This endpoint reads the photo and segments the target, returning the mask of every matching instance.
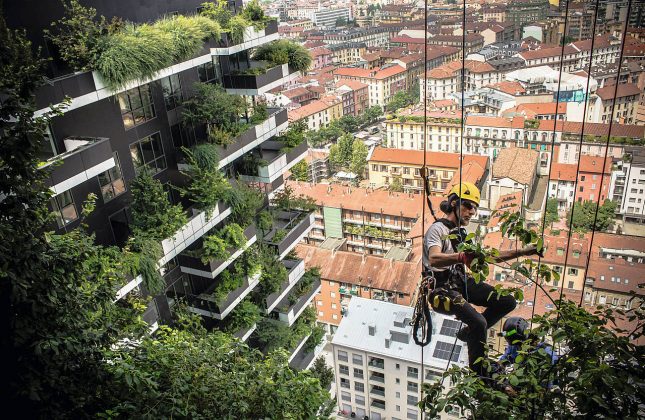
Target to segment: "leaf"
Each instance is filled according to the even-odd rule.
[[[538,252],[542,252],[543,248],[543,238],[539,238],[537,241],[536,246],[536,248]]]

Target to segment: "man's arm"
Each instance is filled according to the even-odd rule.
[[[537,249],[535,245],[530,245],[524,248],[515,250],[504,250],[500,251],[499,256],[495,258],[495,262],[501,262],[506,261],[520,257],[524,256],[528,256],[532,255],[537,254]]]
[[[460,263],[459,257],[460,253],[443,253],[440,246],[431,246],[428,255],[431,266],[437,268],[442,268],[450,266],[456,264]]]
[[[468,253],[443,253],[438,245],[430,247],[428,255],[431,266],[437,268],[444,268],[459,263],[463,263],[469,266],[472,259]],[[494,260],[497,262],[501,262],[517,258],[523,256],[529,256],[537,253],[535,245],[531,245],[522,249],[514,250],[506,250],[500,251],[500,255]]]

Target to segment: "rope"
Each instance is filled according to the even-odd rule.
[[[589,246],[589,250],[585,267],[585,273],[587,273],[589,267],[595,233],[596,229],[595,229],[600,207],[600,200],[606,167],[606,164],[612,127],[614,122],[614,115],[617,99],[617,93],[622,65],[625,42],[627,37],[628,25],[629,17],[625,24],[624,29],[622,34],[621,47],[619,55],[618,65],[615,88],[614,91],[614,99],[612,103],[607,137],[607,141],[605,145],[605,151],[603,159],[603,165],[600,182],[600,192],[598,195],[598,199],[593,221],[592,230]],[[584,298],[584,294],[586,283],[586,278],[583,284],[579,306],[581,306]],[[632,0],[628,0],[627,12],[626,16],[630,17],[632,2]],[[584,130],[583,131],[580,142],[582,145],[582,141]],[[598,7],[598,0],[596,0],[596,7]],[[592,41],[592,54],[593,52],[593,39]],[[591,77],[591,69],[588,76]],[[591,57],[590,59],[590,70],[591,68]],[[624,187],[627,188],[628,184]]]
[[[563,32],[562,46],[560,56],[559,71],[557,93],[556,99],[555,116],[552,135],[550,155],[549,168],[547,182],[547,200],[548,198],[548,181],[550,178],[552,169],[555,145],[556,132],[557,128],[557,120],[559,104],[562,72],[563,71],[564,57],[564,52],[566,44],[564,41],[567,31],[569,5],[571,0],[567,0],[565,8],[565,16]],[[544,235],[546,224],[546,207],[543,216],[541,237],[544,244]],[[530,327],[532,328],[533,319],[536,306],[534,303],[531,314]],[[541,265],[542,256],[538,254],[538,272]],[[537,296],[537,289],[536,287],[534,294],[533,302],[535,303]],[[557,194],[557,185],[556,187],[556,196]]]

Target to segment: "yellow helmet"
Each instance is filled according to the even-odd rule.
[[[461,184],[457,184],[452,187],[448,195],[449,196],[453,194],[460,198],[464,200],[468,200],[474,202],[478,207],[480,203],[480,192],[478,188],[473,183],[467,182],[462,182]]]

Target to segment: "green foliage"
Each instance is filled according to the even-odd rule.
[[[307,141],[311,146],[315,147],[319,147],[326,144],[336,140],[344,134],[344,130],[333,121],[329,126],[320,128],[318,131],[309,131],[305,133],[305,137]]]
[[[315,418],[319,408],[329,399],[328,394],[320,388],[319,382],[308,373],[294,371],[288,365],[288,355],[281,351],[269,355],[265,358],[258,352],[222,333],[198,334],[163,327],[156,338],[143,340],[140,345],[133,348],[115,350],[109,355],[107,367],[120,384],[111,389],[109,417],[135,418],[144,413],[155,418],[281,418],[290,419]],[[160,404],[159,401],[175,401],[176,403]]]
[[[244,32],[247,27],[251,26],[251,24],[244,16],[240,15],[234,15],[228,23],[230,27],[228,27],[230,35],[232,41],[236,44],[242,43],[244,40]]]
[[[285,187],[274,194],[271,204],[281,210],[288,211],[294,210],[311,211],[315,210],[317,208],[316,201],[312,198],[303,195],[295,196],[293,192],[293,188],[286,184]]]
[[[101,47],[92,67],[99,72],[111,89],[115,90],[126,85],[130,81],[138,78],[143,79],[154,76],[158,71],[171,65],[189,59],[197,54],[202,49],[204,39],[211,37],[220,38],[221,28],[217,22],[202,16],[194,16],[188,17],[179,15],[165,18],[151,24],[127,24],[121,29],[103,37],[100,41]]]
[[[132,214],[132,227],[135,236],[145,236],[158,241],[172,237],[181,227],[187,223],[187,218],[181,206],[171,204],[169,200],[168,195],[160,181],[152,177],[151,172],[142,169],[131,183],[132,201],[130,206]]]
[[[187,187],[179,189],[182,196],[188,197],[195,205],[198,208],[206,211],[207,217],[211,216],[212,212],[219,202],[227,197],[232,188],[228,181],[221,172],[217,169],[218,163],[214,161],[217,158],[212,153],[216,151],[213,145],[201,145],[197,151],[199,151],[199,161],[192,150],[182,149],[186,155],[189,169],[185,174],[191,179]]]
[[[244,233],[244,229],[239,225],[235,223],[229,223],[224,228],[219,231],[219,236],[223,238],[230,247],[235,248],[244,248],[247,242],[247,239]]]
[[[46,31],[46,35],[58,49],[61,59],[69,64],[73,69],[78,71],[90,69],[100,53],[103,33],[108,31],[108,24],[103,16],[96,18],[96,9],[82,6],[77,0],[62,1],[66,13],[61,19],[51,23],[52,31]]]
[[[217,234],[209,235],[204,237],[202,249],[201,254],[201,260],[205,265],[211,260],[226,260],[230,255],[227,242]]]
[[[311,330],[311,334],[306,343],[305,344],[304,349],[306,352],[310,352],[314,351],[316,347],[322,343],[325,334],[325,330],[323,326],[319,325],[315,325]]]
[[[207,171],[217,171],[219,164],[219,154],[218,150],[216,146],[212,144],[204,143],[206,144],[199,144],[193,147],[191,151],[194,162],[198,168]]]
[[[208,18],[213,20],[219,24],[221,28],[228,28],[229,21],[233,17],[233,13],[228,7],[227,0],[216,0],[213,2],[205,2],[201,4],[200,16],[201,15]]]
[[[128,249],[132,252],[130,260],[129,273],[134,276],[141,275],[143,280],[143,285],[150,294],[155,295],[163,291],[165,287],[165,282],[159,271],[158,262],[163,255],[163,250],[159,241],[150,238],[144,235],[140,235],[130,239],[128,245]]]
[[[290,67],[297,71],[305,72],[311,67],[312,59],[309,51],[300,45],[288,40],[278,40],[258,47],[254,55],[254,59],[259,60],[267,61],[275,65],[286,64],[288,63]]]
[[[355,141],[352,147],[352,151],[351,162],[349,167],[350,171],[356,174],[359,179],[363,179],[367,166],[368,147],[361,141]]]
[[[251,125],[256,125],[268,119],[269,115],[266,104],[259,104],[254,106],[252,110],[252,114],[249,121]]]
[[[243,329],[248,328],[261,319],[259,308],[248,299],[245,299],[236,306],[226,320],[228,321],[225,328],[229,332],[234,333]]]
[[[535,119],[526,119],[524,123],[524,128],[527,129],[535,129],[539,128],[540,123],[539,120]]]
[[[548,225],[552,225],[560,220],[558,213],[558,200],[554,198],[548,198],[546,204],[546,212],[545,223]]]
[[[351,134],[346,133],[339,138],[337,143],[330,148],[329,161],[335,168],[341,169],[347,169],[351,166],[353,147],[355,140]]]
[[[183,118],[185,124],[194,125],[206,124],[209,134],[209,138],[210,142],[221,145],[230,144],[231,139],[243,131],[246,127],[240,123],[240,116],[244,114],[248,108],[244,98],[238,95],[229,95],[221,86],[212,84],[202,83],[197,83],[194,85],[195,91],[195,95],[184,103]]]
[[[607,199],[599,208],[595,201],[590,201],[576,202],[572,209],[574,211],[569,210],[567,214],[567,220],[571,223],[574,231],[584,232],[592,230],[599,231],[603,231],[609,228],[612,223],[615,216],[616,202]],[[596,210],[598,214],[596,219]]]
[[[409,90],[405,91],[399,91],[393,95],[389,101],[386,106],[386,111],[391,112],[395,112],[399,109],[404,108],[415,103],[419,102],[420,97],[419,94],[419,84],[417,81]]]
[[[350,133],[357,131],[360,125],[358,119],[352,115],[346,115],[336,120],[332,121],[332,125],[339,127],[343,132]]]
[[[332,383],[334,379],[333,369],[326,364],[324,356],[319,356],[314,362],[313,367],[309,370],[313,376],[318,379],[321,385],[322,389],[330,389]]]
[[[392,177],[392,181],[389,185],[388,187],[388,191],[395,192],[403,192],[403,186],[401,177],[397,177]]]
[[[223,304],[230,293],[239,288],[244,284],[246,273],[242,262],[236,261],[231,269],[230,267],[222,272],[218,277],[217,281],[217,285],[212,295],[214,299],[219,305]]]
[[[263,308],[267,307],[265,299],[270,295],[278,291],[283,283],[288,279],[288,271],[284,265],[277,257],[274,249],[267,246],[261,246],[259,250],[257,258],[260,262],[262,267],[261,272],[260,282],[254,291],[254,301]]]
[[[300,144],[305,140],[305,135],[307,128],[305,121],[299,121],[294,123],[290,123],[287,131],[282,134],[275,139],[280,142],[284,145],[283,151],[288,151],[294,148]]]
[[[291,168],[291,175],[295,180],[300,181],[305,181],[305,182],[309,180],[309,172],[307,163],[304,159],[296,164]]]
[[[372,123],[376,121],[383,116],[383,111],[381,107],[377,105],[371,107],[367,109],[364,115],[364,117],[367,123]]]
[[[268,232],[272,229],[273,225],[273,221],[274,217],[269,211],[263,209],[258,215],[256,224],[259,229],[264,232]]]
[[[241,182],[236,182],[232,189],[229,190],[225,200],[226,203],[231,206],[232,213],[229,217],[229,220],[245,227],[252,223],[258,211],[264,203],[264,196],[260,191]]]
[[[284,229],[277,229],[274,233],[273,237],[271,238],[271,242],[275,244],[279,243],[286,238],[288,232]]]
[[[635,310],[629,313],[602,308],[592,313],[570,301],[557,301],[557,308],[545,315],[534,317],[531,339],[522,344],[521,349],[511,371],[493,374],[494,386],[483,382],[469,371],[455,367],[443,374],[453,386],[446,390],[439,382],[424,385],[426,396],[421,404],[431,418],[450,406],[469,411],[472,418],[509,418],[520,419],[543,418],[637,418],[644,396],[641,379],[645,376],[645,359],[641,346],[634,345],[627,337],[618,335],[607,327],[615,322],[616,317],[624,315],[638,317],[641,326],[631,338],[635,341],[642,337],[642,310],[638,316]],[[553,364],[544,349],[535,349],[536,343],[549,340],[562,353],[557,363]],[[511,388],[512,393],[502,391]]]

